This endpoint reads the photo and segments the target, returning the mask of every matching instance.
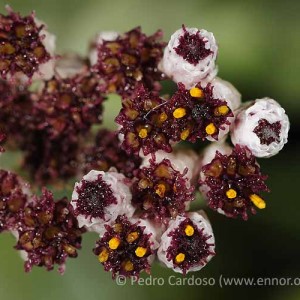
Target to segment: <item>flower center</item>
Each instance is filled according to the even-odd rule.
[[[269,145],[273,142],[279,143],[280,141],[280,136],[281,126],[280,121],[274,122],[275,123],[270,123],[265,119],[261,119],[258,124],[255,128],[253,132],[258,136],[261,142],[261,144]]]

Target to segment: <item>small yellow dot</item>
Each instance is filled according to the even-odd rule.
[[[124,265],[124,267],[125,271],[129,271],[128,272],[133,270],[134,268],[133,263],[130,261],[126,261]]]
[[[165,184],[161,183],[162,184],[158,184],[156,187],[155,193],[160,197],[163,198],[165,194],[166,190],[166,188]]]
[[[107,261],[109,257],[109,253],[107,249],[103,249],[105,250],[102,250],[100,254],[98,255],[98,259],[100,263],[106,262]]]
[[[226,194],[227,198],[232,199],[236,198],[237,194],[237,193],[234,189],[230,189],[226,191]]]
[[[175,259],[176,263],[182,263],[185,259],[185,254],[184,253],[180,253],[176,255]]]
[[[249,196],[250,199],[255,206],[260,209],[264,209],[266,207],[266,203],[262,198],[255,194],[253,194]]]
[[[142,258],[140,257],[144,257],[147,251],[147,249],[143,247],[137,247],[135,251],[136,256]]]
[[[128,243],[132,243],[133,242],[137,239],[139,235],[138,232],[132,232],[128,234],[126,239]]]
[[[139,133],[139,137],[143,139],[147,137],[148,134],[147,129],[143,128],[139,131],[138,135]]]
[[[182,131],[180,136],[181,140],[186,140],[188,137],[190,133],[189,129],[186,129]]]
[[[113,250],[117,249],[118,248],[120,244],[120,240],[116,237],[114,237],[110,239],[109,242],[109,248]]]
[[[190,92],[189,90],[191,96],[195,98],[202,98],[204,95],[203,91],[199,88],[195,87],[191,89],[190,88]]]
[[[225,105],[223,105],[218,107],[217,106],[217,110],[218,114],[222,115],[226,115],[229,111],[229,107]]]
[[[187,225],[185,228],[185,234],[188,236],[193,236],[194,232],[194,228],[190,225]]]
[[[174,118],[178,119],[184,117],[186,114],[186,109],[184,108],[178,108],[174,110],[173,113]]]
[[[164,112],[162,112],[159,117],[159,120],[162,122],[166,121],[168,117],[166,113]]]
[[[210,124],[206,126],[205,130],[208,135],[211,135],[215,133],[216,132],[216,128],[214,124],[212,123],[210,123]]]

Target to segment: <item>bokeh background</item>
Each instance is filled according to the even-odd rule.
[[[32,9],[36,11],[38,18],[43,20],[48,24],[49,30],[57,35],[57,45],[59,53],[71,51],[86,55],[88,41],[100,30],[114,30],[122,32],[139,25],[149,34],[161,27],[164,31],[166,41],[183,23],[190,27],[204,28],[214,33],[219,45],[219,54],[218,63],[221,77],[232,82],[242,94],[244,100],[248,100],[268,96],[278,100],[287,111],[292,125],[288,144],[280,154],[272,158],[259,161],[263,168],[270,176],[268,182],[272,192],[267,198],[268,208],[246,222],[228,219],[206,209],[213,226],[217,245],[217,256],[201,271],[193,275],[201,278],[212,277],[217,280],[220,275],[231,277],[300,277],[300,215],[298,141],[300,126],[300,61],[299,18],[300,4],[299,0],[254,0],[250,1],[232,0],[187,0],[183,1],[143,0],[25,0],[4,1],[0,0],[0,12],[4,12],[4,5],[9,3],[15,10],[28,14]],[[96,235],[88,234],[84,239],[83,248],[77,260],[68,260],[67,271],[63,277],[56,272],[47,272],[36,267],[30,274],[23,273],[23,263],[16,252],[12,248],[15,242],[11,236],[5,234],[0,236],[0,300],[70,299],[74,300],[129,299],[181,299],[185,297],[192,299],[203,299],[207,297],[214,299],[278,299],[293,300],[300,299],[300,288],[295,286],[267,287],[233,287],[229,288],[192,286],[143,286],[133,285],[117,286],[111,279],[111,275],[104,272],[96,257],[91,253]],[[106,105],[105,126],[112,126],[112,121],[119,108],[119,101],[108,101]],[[20,160],[19,153],[11,153],[0,161],[1,167],[15,168]],[[166,280],[173,273],[155,264],[152,273],[153,277],[162,277]],[[59,196],[71,191],[60,191]]]

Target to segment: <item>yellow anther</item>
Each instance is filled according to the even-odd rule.
[[[107,249],[103,249],[105,250],[102,250],[100,254],[98,255],[98,259],[100,263],[106,262],[107,261],[109,257],[109,253]]]
[[[147,249],[143,247],[137,247],[135,251],[136,256],[142,258],[140,257],[144,257],[147,251]]]
[[[182,131],[180,136],[181,140],[186,140],[188,137],[190,133],[190,130],[188,129],[186,129]]]
[[[229,110],[228,106],[224,105],[217,107],[217,110],[218,114],[222,115],[226,115],[229,111]]]
[[[266,207],[266,203],[262,198],[255,194],[251,194],[249,197],[252,202],[256,207],[260,209],[264,209]]]
[[[143,128],[139,131],[138,135],[139,133],[139,137],[143,139],[147,137],[148,134],[147,129]]]
[[[124,267],[125,271],[129,271],[128,272],[133,270],[134,268],[133,263],[130,261],[126,261],[124,265]]]
[[[166,121],[168,117],[166,113],[164,112],[162,112],[159,117],[159,120],[162,122]]]
[[[174,110],[173,113],[174,118],[178,119],[184,117],[186,114],[186,109],[184,108],[178,108]]]
[[[132,232],[128,234],[126,239],[128,243],[132,243],[133,242],[137,239],[139,235],[138,232]]]
[[[227,198],[232,199],[236,198],[237,194],[237,193],[234,189],[230,189],[226,191],[226,194]]]
[[[176,263],[182,263],[185,259],[185,254],[184,253],[180,253],[176,255],[175,259]]]
[[[159,183],[156,187],[155,192],[159,197],[163,198],[165,194],[166,190],[166,188],[165,184],[161,183],[160,185]]]
[[[109,243],[109,248],[113,250],[117,249],[118,248],[120,244],[120,240],[116,237],[114,237],[110,239],[108,245]]]
[[[190,225],[187,225],[185,228],[185,234],[188,236],[193,236],[194,232],[194,228]]]
[[[203,95],[203,91],[199,88],[195,87],[191,89],[190,88],[190,92],[189,90],[191,96],[195,98],[202,98],[204,94]]]
[[[210,123],[210,124],[206,126],[205,130],[208,135],[211,135],[215,133],[216,132],[216,128],[214,124],[212,123]]]

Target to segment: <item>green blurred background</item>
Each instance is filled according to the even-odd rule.
[[[211,211],[207,211],[213,226],[216,240],[217,256],[201,271],[193,275],[201,278],[212,277],[217,280],[220,275],[231,277],[300,277],[300,200],[298,194],[299,173],[297,156],[299,148],[300,114],[299,83],[300,73],[300,61],[299,18],[300,4],[298,0],[277,1],[205,0],[177,1],[147,0],[97,0],[24,0],[6,1],[0,0],[0,11],[4,12],[4,5],[9,4],[16,10],[26,14],[35,9],[38,18],[43,20],[48,24],[49,30],[57,35],[57,46],[60,54],[70,50],[82,54],[86,54],[88,41],[100,30],[114,30],[122,32],[139,25],[149,34],[160,28],[164,30],[165,40],[184,23],[190,27],[204,28],[214,33],[219,44],[219,54],[218,63],[221,77],[232,82],[241,92],[245,101],[265,96],[272,97],[280,102],[289,115],[292,125],[288,144],[280,154],[269,160],[260,160],[262,167],[270,176],[268,183],[273,192],[267,197],[268,208],[246,222],[228,219]],[[8,235],[0,235],[0,300],[70,299],[74,300],[127,299],[180,299],[184,297],[191,299],[203,299],[207,297],[214,299],[278,299],[293,300],[300,299],[300,288],[295,286],[269,287],[233,287],[229,288],[192,286],[143,286],[133,285],[118,286],[112,281],[110,273],[105,273],[91,252],[96,236],[89,233],[84,239],[83,248],[78,259],[68,261],[66,274],[62,277],[56,272],[47,272],[36,267],[30,274],[23,273],[23,263],[16,252],[12,250],[15,240]],[[112,121],[119,108],[118,101],[108,101],[106,105],[105,126],[112,126]],[[20,158],[18,154],[14,153],[2,159],[1,166],[14,168]],[[162,277],[166,280],[173,273],[155,264],[152,271],[152,277]]]

